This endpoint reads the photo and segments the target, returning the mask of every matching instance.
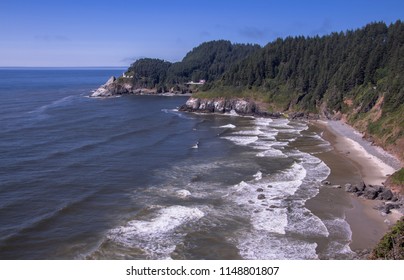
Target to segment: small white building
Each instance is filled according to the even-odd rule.
[[[198,82],[191,81],[185,84],[189,85],[201,85],[205,84],[206,80],[202,79],[200,80],[198,81],[200,82]]]
[[[126,75],[124,72],[122,75],[123,78],[133,78],[133,74],[132,76]]]

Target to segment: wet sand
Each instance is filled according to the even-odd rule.
[[[318,121],[319,122],[312,122],[313,129],[319,132],[323,132],[322,137],[332,145],[333,149],[332,151],[316,155],[326,163],[332,171],[327,179],[331,184],[320,189],[319,194],[311,200],[307,201],[306,205],[314,214],[322,219],[327,218],[328,215],[338,216],[346,219],[352,231],[352,240],[350,244],[351,250],[356,251],[373,248],[388,229],[401,216],[397,214],[382,215],[379,211],[373,208],[382,202],[378,201],[372,201],[357,197],[345,191],[344,185],[347,183],[355,184],[363,181],[367,184],[381,185],[387,177],[386,175],[392,173],[395,169],[368,151],[357,142],[345,134],[339,131],[339,127],[333,128],[334,123]],[[323,249],[323,244],[319,244],[318,249],[320,256]]]

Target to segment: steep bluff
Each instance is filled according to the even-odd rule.
[[[231,113],[233,112],[239,115],[255,116],[279,118],[280,117],[288,117],[289,119],[293,119],[316,120],[321,118],[319,114],[303,112],[301,111],[284,113],[282,112],[272,112],[268,111],[268,104],[248,98],[235,98],[226,97],[208,98],[190,97],[184,105],[179,108],[180,111],[189,112],[212,113]]]
[[[117,79],[113,76],[108,79],[108,81],[103,85],[102,85],[95,91],[89,97],[110,97],[118,95],[133,94],[153,94],[157,93],[157,89],[139,88],[135,87],[131,82],[121,78]]]
[[[273,117],[279,117],[282,115],[279,113],[269,113],[263,106],[263,105],[252,100],[245,99],[239,98],[215,98],[211,99],[190,97],[185,104],[180,107],[180,111],[194,112],[211,113],[229,113],[233,112],[242,115],[255,115]]]

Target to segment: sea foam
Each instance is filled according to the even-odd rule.
[[[220,126],[220,128],[232,128],[230,129],[235,128],[236,128],[236,126],[232,124],[228,124],[226,125]]]
[[[154,258],[163,259],[170,258],[170,254],[174,251],[177,244],[180,243],[184,234],[179,230],[182,226],[198,220],[204,216],[204,212],[196,208],[187,207],[175,205],[157,211],[152,218],[147,219],[136,219],[128,222],[125,226],[121,226],[111,230],[108,235],[109,240],[116,242],[124,246],[132,248],[137,248],[143,250],[149,258]]]

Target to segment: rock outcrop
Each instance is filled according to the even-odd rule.
[[[376,208],[386,214],[390,213],[392,209],[400,209],[401,212],[404,211],[404,197],[397,193],[393,193],[388,187],[382,186],[365,185],[363,182],[359,185],[345,184],[345,191],[352,193],[359,197],[361,197],[372,200],[380,200],[383,202]]]
[[[117,79],[113,76],[108,79],[108,80],[105,84],[101,86],[94,92],[89,97],[109,97],[128,94],[139,94],[137,95],[146,94],[156,94],[158,90],[154,89],[142,88],[138,88],[134,87],[132,83],[128,80],[127,82],[125,79]]]
[[[258,103],[254,101],[240,98],[213,98],[211,99],[190,97],[186,103],[180,107],[180,111],[192,112],[211,113],[231,113],[233,112],[240,115],[256,115],[270,117],[279,117],[282,115],[279,113],[269,113],[262,109]]]
[[[90,97],[109,97],[113,95],[114,81],[115,83],[116,79],[114,76],[111,76],[106,83],[98,88],[95,92],[90,95]]]

